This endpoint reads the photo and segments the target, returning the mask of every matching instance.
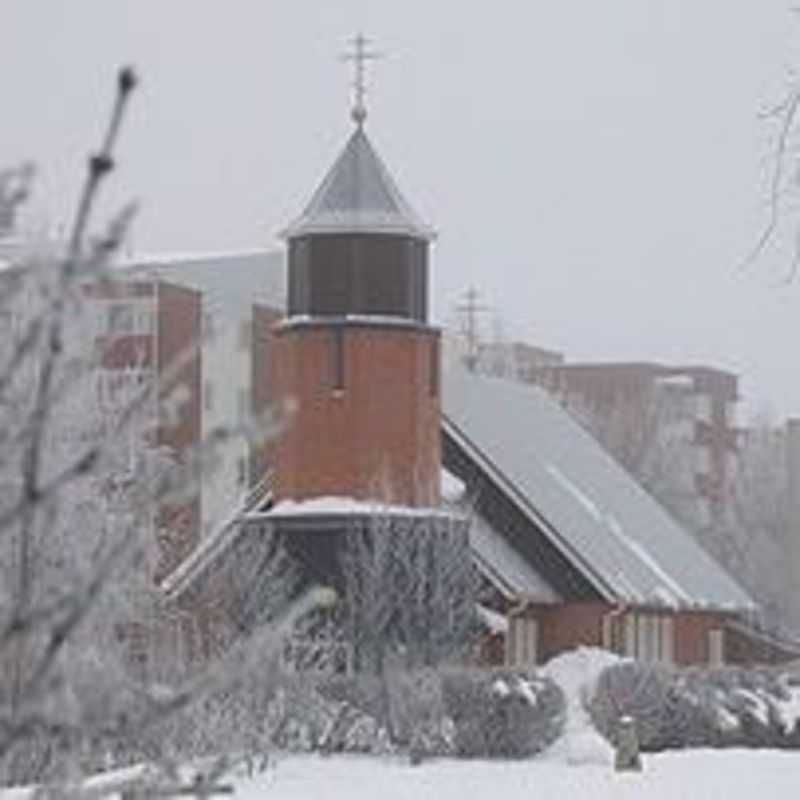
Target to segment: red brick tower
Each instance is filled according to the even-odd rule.
[[[440,441],[440,331],[428,324],[428,246],[434,235],[407,204],[364,132],[365,111],[360,96],[353,114],[357,127],[302,215],[284,232],[288,243],[288,316],[277,330],[274,366],[276,394],[294,410],[275,452],[276,499],[300,501],[329,495],[421,507],[439,504]]]

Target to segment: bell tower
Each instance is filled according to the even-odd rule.
[[[283,234],[288,244],[288,316],[276,331],[275,387],[278,396],[292,412],[275,448],[276,500],[303,500],[331,496],[419,507],[436,506],[439,501],[440,459],[440,331],[428,323],[428,258],[434,232],[420,220],[402,194],[365,133],[364,64],[375,54],[368,52],[360,35],[349,58],[356,64],[355,103],[351,114],[355,127],[344,148],[304,210]]]

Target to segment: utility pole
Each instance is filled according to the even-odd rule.
[[[479,347],[478,315],[490,311],[490,307],[479,302],[479,293],[476,288],[471,287],[465,292],[464,301],[456,306],[456,311],[463,316],[464,323],[463,328],[467,342],[467,354],[465,360],[468,370],[474,371],[478,361]]]

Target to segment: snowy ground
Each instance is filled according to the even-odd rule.
[[[443,760],[412,767],[399,760],[352,757],[288,757],[256,778],[236,780],[236,798],[243,800],[267,800],[272,797],[284,800],[468,800],[472,798],[490,798],[494,800],[530,800],[534,798],[553,798],[557,800],[623,800],[630,798],[653,800],[773,800],[797,796],[800,786],[800,753],[794,752],[728,750],[724,751],[686,751],[644,757],[644,771],[639,774],[617,774],[610,767],[594,764],[572,766],[557,759],[544,757],[525,762],[475,762]]]
[[[560,686],[565,695],[567,714],[563,733],[546,754],[549,759],[573,765],[590,764],[609,767],[613,762],[614,754],[611,746],[593,727],[584,703],[593,695],[596,682],[604,669],[621,660],[617,656],[597,648],[579,648],[554,658],[541,671]]]
[[[427,800],[531,800],[538,797],[547,800],[777,800],[797,797],[800,786],[800,752],[739,750],[716,751],[696,750],[645,756],[642,773],[617,774],[610,766],[595,764],[571,765],[553,755],[527,761],[504,762],[437,760],[413,768],[403,759],[347,756],[287,756],[276,758],[264,772],[252,778],[227,775],[220,782],[234,785],[236,800]],[[1,800],[31,800],[35,796],[29,789],[0,791]]]

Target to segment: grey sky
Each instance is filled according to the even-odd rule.
[[[72,208],[86,151],[100,137],[114,66],[127,60],[138,66],[144,82],[122,142],[122,167],[104,201],[105,212],[132,195],[145,202],[132,239],[136,252],[218,250],[273,244],[275,233],[298,213],[349,134],[347,67],[336,60],[348,37],[362,28],[388,56],[370,69],[368,132],[414,207],[441,232],[433,254],[436,314],[445,320],[461,289],[475,283],[499,313],[506,334],[565,351],[570,359],[646,359],[711,363],[741,372],[750,409],[771,406],[778,414],[800,413],[800,371],[796,367],[800,281],[779,290],[773,285],[787,254],[773,251],[749,274],[735,271],[763,222],[765,165],[772,131],[756,114],[784,94],[793,53],[800,69],[800,25],[783,0],[611,0],[496,2],[345,0],[0,0],[1,164],[33,156],[43,169],[35,214],[58,224]]]

